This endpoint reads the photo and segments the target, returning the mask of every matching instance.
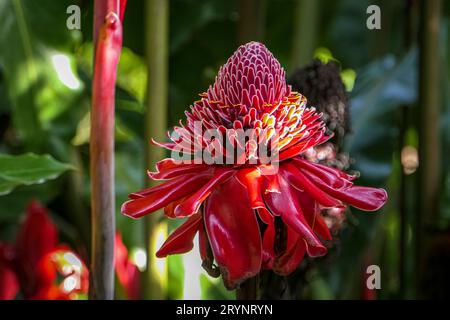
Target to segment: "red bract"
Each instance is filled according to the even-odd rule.
[[[181,151],[185,157],[181,160],[172,158],[162,160],[156,166],[157,171],[148,173],[151,179],[167,181],[159,185],[130,195],[131,200],[123,204],[122,212],[130,217],[137,218],[161,208],[169,218],[188,218],[184,224],[172,233],[156,255],[162,258],[170,254],[184,253],[192,249],[194,236],[199,233],[200,249],[204,267],[212,273],[217,273],[213,261],[219,266],[225,284],[230,290],[264,269],[271,269],[281,275],[288,275],[297,268],[306,253],[313,258],[327,253],[323,240],[331,240],[331,234],[320,212],[325,208],[343,208],[348,205],[367,211],[376,211],[388,200],[385,190],[353,185],[354,177],[336,169],[307,161],[304,156],[305,151],[330,139],[324,133],[324,124],[315,109],[306,107],[306,98],[286,85],[284,69],[263,44],[252,42],[239,48],[220,70],[215,82],[186,113],[187,122],[175,128],[170,142],[158,144],[172,151],[173,157]],[[199,126],[201,131],[214,130],[219,138],[199,134]],[[215,159],[214,163],[205,160],[205,154]],[[270,153],[260,152],[269,146]]]
[[[11,246],[0,242],[0,300],[9,300],[14,298],[17,294],[19,290],[19,281],[15,272],[14,267],[14,259],[15,255],[14,248]]]
[[[140,296],[140,272],[137,266],[131,262],[129,256],[128,251],[122,240],[121,234],[117,233],[116,232],[115,243],[114,257],[116,273],[119,281],[125,290],[128,299],[137,300]]]
[[[51,221],[45,208],[41,207],[37,202],[33,202],[28,206],[26,217],[20,227],[15,246],[0,243],[0,299],[14,299],[21,289],[25,299],[75,299],[79,293],[83,294],[87,293],[88,285],[88,270],[80,258],[67,247],[58,243],[58,236],[56,227]],[[59,277],[62,277],[63,281],[59,283]]]

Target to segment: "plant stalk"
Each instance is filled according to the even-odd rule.
[[[120,17],[120,0],[96,0],[94,4],[94,32],[95,46],[91,109],[90,158],[91,192],[92,245],[91,252],[90,299],[109,300],[114,299],[114,250],[115,228],[115,200],[114,177],[114,128],[115,106],[115,87],[117,72],[117,67],[120,55],[122,43],[122,27]]]
[[[237,29],[237,35],[238,45],[241,45],[251,41],[262,41],[264,37],[265,23],[266,4],[266,0],[239,0],[238,5],[238,9],[239,17]]]
[[[399,283],[399,296],[404,299],[409,299],[413,298],[414,284],[415,279],[414,275],[415,261],[414,241],[409,241],[409,230],[414,229],[414,205],[411,200],[416,197],[416,189],[417,179],[416,174],[406,174],[402,165],[402,169],[399,174],[399,198],[400,228],[399,259],[398,271]],[[404,15],[405,15],[404,34],[404,46],[405,54],[410,50],[416,38],[417,27],[416,26],[417,4],[415,0],[405,0]],[[414,126],[414,119],[416,110],[413,106],[407,105],[401,106],[400,125],[400,136],[398,153],[401,161],[403,148],[407,146],[417,147],[417,145],[408,140],[408,130]]]
[[[168,90],[168,39],[169,5],[168,1],[164,0],[150,0],[146,2],[146,57],[148,70],[147,107],[145,121],[145,163],[148,168],[154,168],[155,164],[165,156],[165,151],[161,148],[150,145],[151,138],[160,141],[164,141],[167,128]],[[159,221],[161,216],[161,212],[156,212],[145,217],[145,233],[147,257],[147,268],[144,275],[145,279],[143,286],[143,296],[148,299],[164,299],[167,285],[167,261],[157,260],[155,254],[157,237],[159,232],[167,233],[167,223]],[[149,185],[155,185],[151,181]],[[145,180],[148,181],[147,175]]]
[[[320,1],[300,0],[296,0],[293,36],[291,63],[291,69],[305,65],[310,62],[313,57],[317,38],[320,13]]]
[[[244,281],[236,290],[236,300],[258,300],[259,298],[259,291],[260,279],[259,275],[257,275]]]
[[[421,0],[420,5],[420,19],[419,42],[420,49],[419,60],[419,106],[417,124],[419,131],[419,186],[420,190],[418,199],[419,203],[416,217],[418,230],[417,245],[417,264],[419,268],[417,293],[421,292],[420,285],[424,275],[423,264],[430,238],[429,230],[438,215],[439,210],[440,176],[440,135],[439,131],[440,115],[440,97],[441,93],[440,72],[440,49],[439,42],[440,38],[441,10],[442,4],[440,0]]]

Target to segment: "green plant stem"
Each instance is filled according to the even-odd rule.
[[[236,300],[259,300],[259,295],[260,277],[261,276],[257,275],[253,277],[246,280],[241,284],[239,288],[236,289]]]
[[[91,191],[91,203],[92,235],[90,285],[90,299],[110,300],[114,298],[114,252],[115,230],[115,200],[114,177],[114,127],[115,105],[115,87],[117,72],[117,66],[120,55],[122,43],[122,28],[119,16],[120,0],[97,0],[94,4],[94,30],[95,48],[91,111],[90,157]]]
[[[319,9],[320,1],[302,0],[296,0],[294,19],[293,36],[292,41],[293,41],[291,61],[291,68],[300,67],[310,62],[313,57],[318,31]]]
[[[399,296],[405,299],[409,299],[413,298],[414,284],[415,278],[412,271],[415,269],[414,248],[414,241],[409,241],[410,231],[414,227],[413,206],[411,199],[415,198],[417,179],[416,174],[405,174],[403,166],[399,173],[399,204],[398,204],[400,216],[400,233],[398,274],[399,280]],[[406,0],[404,11],[405,16],[404,33],[404,48],[406,53],[410,50],[416,35],[416,22],[417,6],[415,0]],[[398,153],[401,161],[401,154],[404,147],[412,144],[408,139],[407,134],[408,130],[414,126],[414,114],[417,108],[407,105],[401,107],[400,133],[399,148]],[[417,145],[412,146],[417,148]]]
[[[168,79],[168,30],[169,8],[168,0],[150,0],[146,2],[146,53],[148,72],[147,108],[145,120],[145,135],[146,139],[145,162],[148,168],[154,168],[155,163],[164,157],[164,150],[150,145],[151,138],[160,141],[164,141],[167,128]],[[164,273],[158,275],[158,270],[156,266],[155,248],[156,232],[157,226],[167,229],[165,222],[159,222],[161,212],[157,212],[150,215],[145,218],[145,235],[147,250],[147,268],[145,274],[145,280],[143,284],[143,296],[148,299],[160,299],[165,298],[165,288],[167,284],[167,280]]]
[[[83,163],[79,151],[77,147],[72,146],[70,149],[70,162],[75,165],[78,169],[68,173],[65,187],[67,188],[64,196],[65,210],[71,217],[77,227],[82,242],[88,252],[90,252],[91,242],[90,244],[91,227],[89,223],[89,211],[83,198],[83,180],[86,175],[82,168],[83,168]]]
[[[426,231],[434,222],[439,211],[440,165],[440,136],[439,132],[440,114],[440,70],[441,66],[440,61],[439,34],[441,18],[441,0],[421,0],[420,5],[420,19],[419,42],[420,47],[419,66],[419,106],[417,124],[419,131],[419,185],[420,190],[418,199],[419,203],[416,219],[418,228],[417,247],[418,251],[417,256],[419,269],[417,282],[419,286],[423,277],[423,264],[427,247],[430,239],[430,234]]]
[[[264,37],[265,22],[266,4],[266,0],[239,0],[238,5],[238,9],[239,17],[237,29],[237,35],[238,45],[241,45],[251,41],[262,41]]]

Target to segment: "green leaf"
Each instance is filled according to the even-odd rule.
[[[200,275],[200,280],[202,295],[202,299],[217,300],[234,300],[235,296],[234,292],[227,290],[223,284],[222,280],[219,278],[212,278],[203,274]]]
[[[342,70],[340,74],[342,80],[345,86],[347,92],[351,92],[353,89],[356,78],[356,72],[352,69],[344,69],[346,70]]]
[[[79,146],[90,142],[90,112],[88,111],[78,124],[75,137],[71,141],[74,146]],[[131,141],[134,137],[133,132],[122,124],[121,118],[117,117],[115,127],[115,138],[117,142],[126,142]]]
[[[351,120],[352,124],[351,133],[346,138],[346,149],[355,160],[355,168],[360,171],[363,178],[377,185],[383,185],[392,170],[392,157],[398,137],[399,120],[398,115],[401,106],[410,105],[417,100],[417,50],[413,49],[398,63],[394,57],[388,56],[372,63],[358,73],[358,78],[355,84],[350,101]]]
[[[54,120],[69,110],[74,103],[82,93],[83,85],[76,74],[74,66],[75,60],[71,52],[81,36],[78,30],[70,31],[66,26],[66,8],[77,1],[65,0],[57,1],[45,0],[41,1],[23,0],[6,0],[0,2],[0,46],[5,49],[0,50],[0,64],[11,104],[14,127],[19,137],[30,150],[42,152],[48,145],[48,131],[52,129]]]
[[[38,155],[30,153],[19,155],[19,156],[0,154],[0,195],[4,195],[9,193],[18,186],[23,185],[30,185],[43,183],[50,179],[54,179],[67,170],[74,169],[72,165],[62,163],[56,160],[49,155]]]
[[[314,58],[318,59],[324,64],[326,64],[331,61],[335,62],[339,62],[338,61],[333,55],[331,51],[327,48],[324,47],[320,47],[316,49],[314,53]]]

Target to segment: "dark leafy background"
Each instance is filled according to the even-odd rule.
[[[66,242],[89,246],[89,179],[88,175],[89,103],[92,60],[92,2],[77,0],[1,0],[0,5],[0,227],[0,240],[11,240],[29,199],[38,199],[49,206]],[[326,260],[313,262],[314,266],[298,295],[307,298],[361,298],[362,258],[370,254],[372,263],[380,265],[383,272],[383,286],[379,298],[408,297],[407,292],[400,291],[398,268],[398,248],[400,228],[398,201],[401,167],[399,162],[401,114],[403,108],[418,109],[417,105],[418,57],[415,41],[405,46],[405,1],[375,1],[382,9],[382,30],[372,31],[366,28],[366,8],[374,1],[320,0],[318,21],[309,27],[317,31],[312,46],[328,48],[342,67],[355,70],[357,75],[354,89],[350,94],[352,129],[345,142],[345,149],[353,159],[352,169],[360,171],[362,184],[386,187],[391,199],[383,212],[366,214],[353,210],[337,244]],[[240,44],[237,39],[238,0],[171,0],[170,5],[169,91],[169,127],[183,117],[183,112],[213,80],[218,69]],[[131,0],[128,4],[124,22],[124,47],[119,68],[117,93],[116,200],[118,209],[130,191],[139,189],[144,185],[143,134],[143,118],[147,72],[145,65],[145,13],[143,0]],[[263,41],[285,67],[288,75],[299,65],[292,64],[293,30],[297,17],[294,9],[297,0],[267,0]],[[450,219],[450,179],[448,150],[450,146],[449,68],[449,5],[445,3],[442,30],[442,108],[441,127],[443,163],[441,224],[448,227]],[[30,165],[28,161],[39,162],[43,172],[20,177],[6,185],[4,154],[19,155],[31,152],[44,156],[28,155],[18,159],[15,166]],[[190,297],[186,292],[183,259],[175,256],[169,263],[169,298]],[[143,247],[143,223],[123,217],[117,212],[118,225],[129,248]],[[202,298],[232,298],[220,283],[202,274],[199,284]],[[70,63],[70,67],[79,83],[70,89],[60,81],[54,62],[55,55],[64,55]],[[66,7],[78,3],[82,13],[82,29],[71,31],[66,28]],[[412,128],[409,134],[410,140],[417,145],[417,128]]]

